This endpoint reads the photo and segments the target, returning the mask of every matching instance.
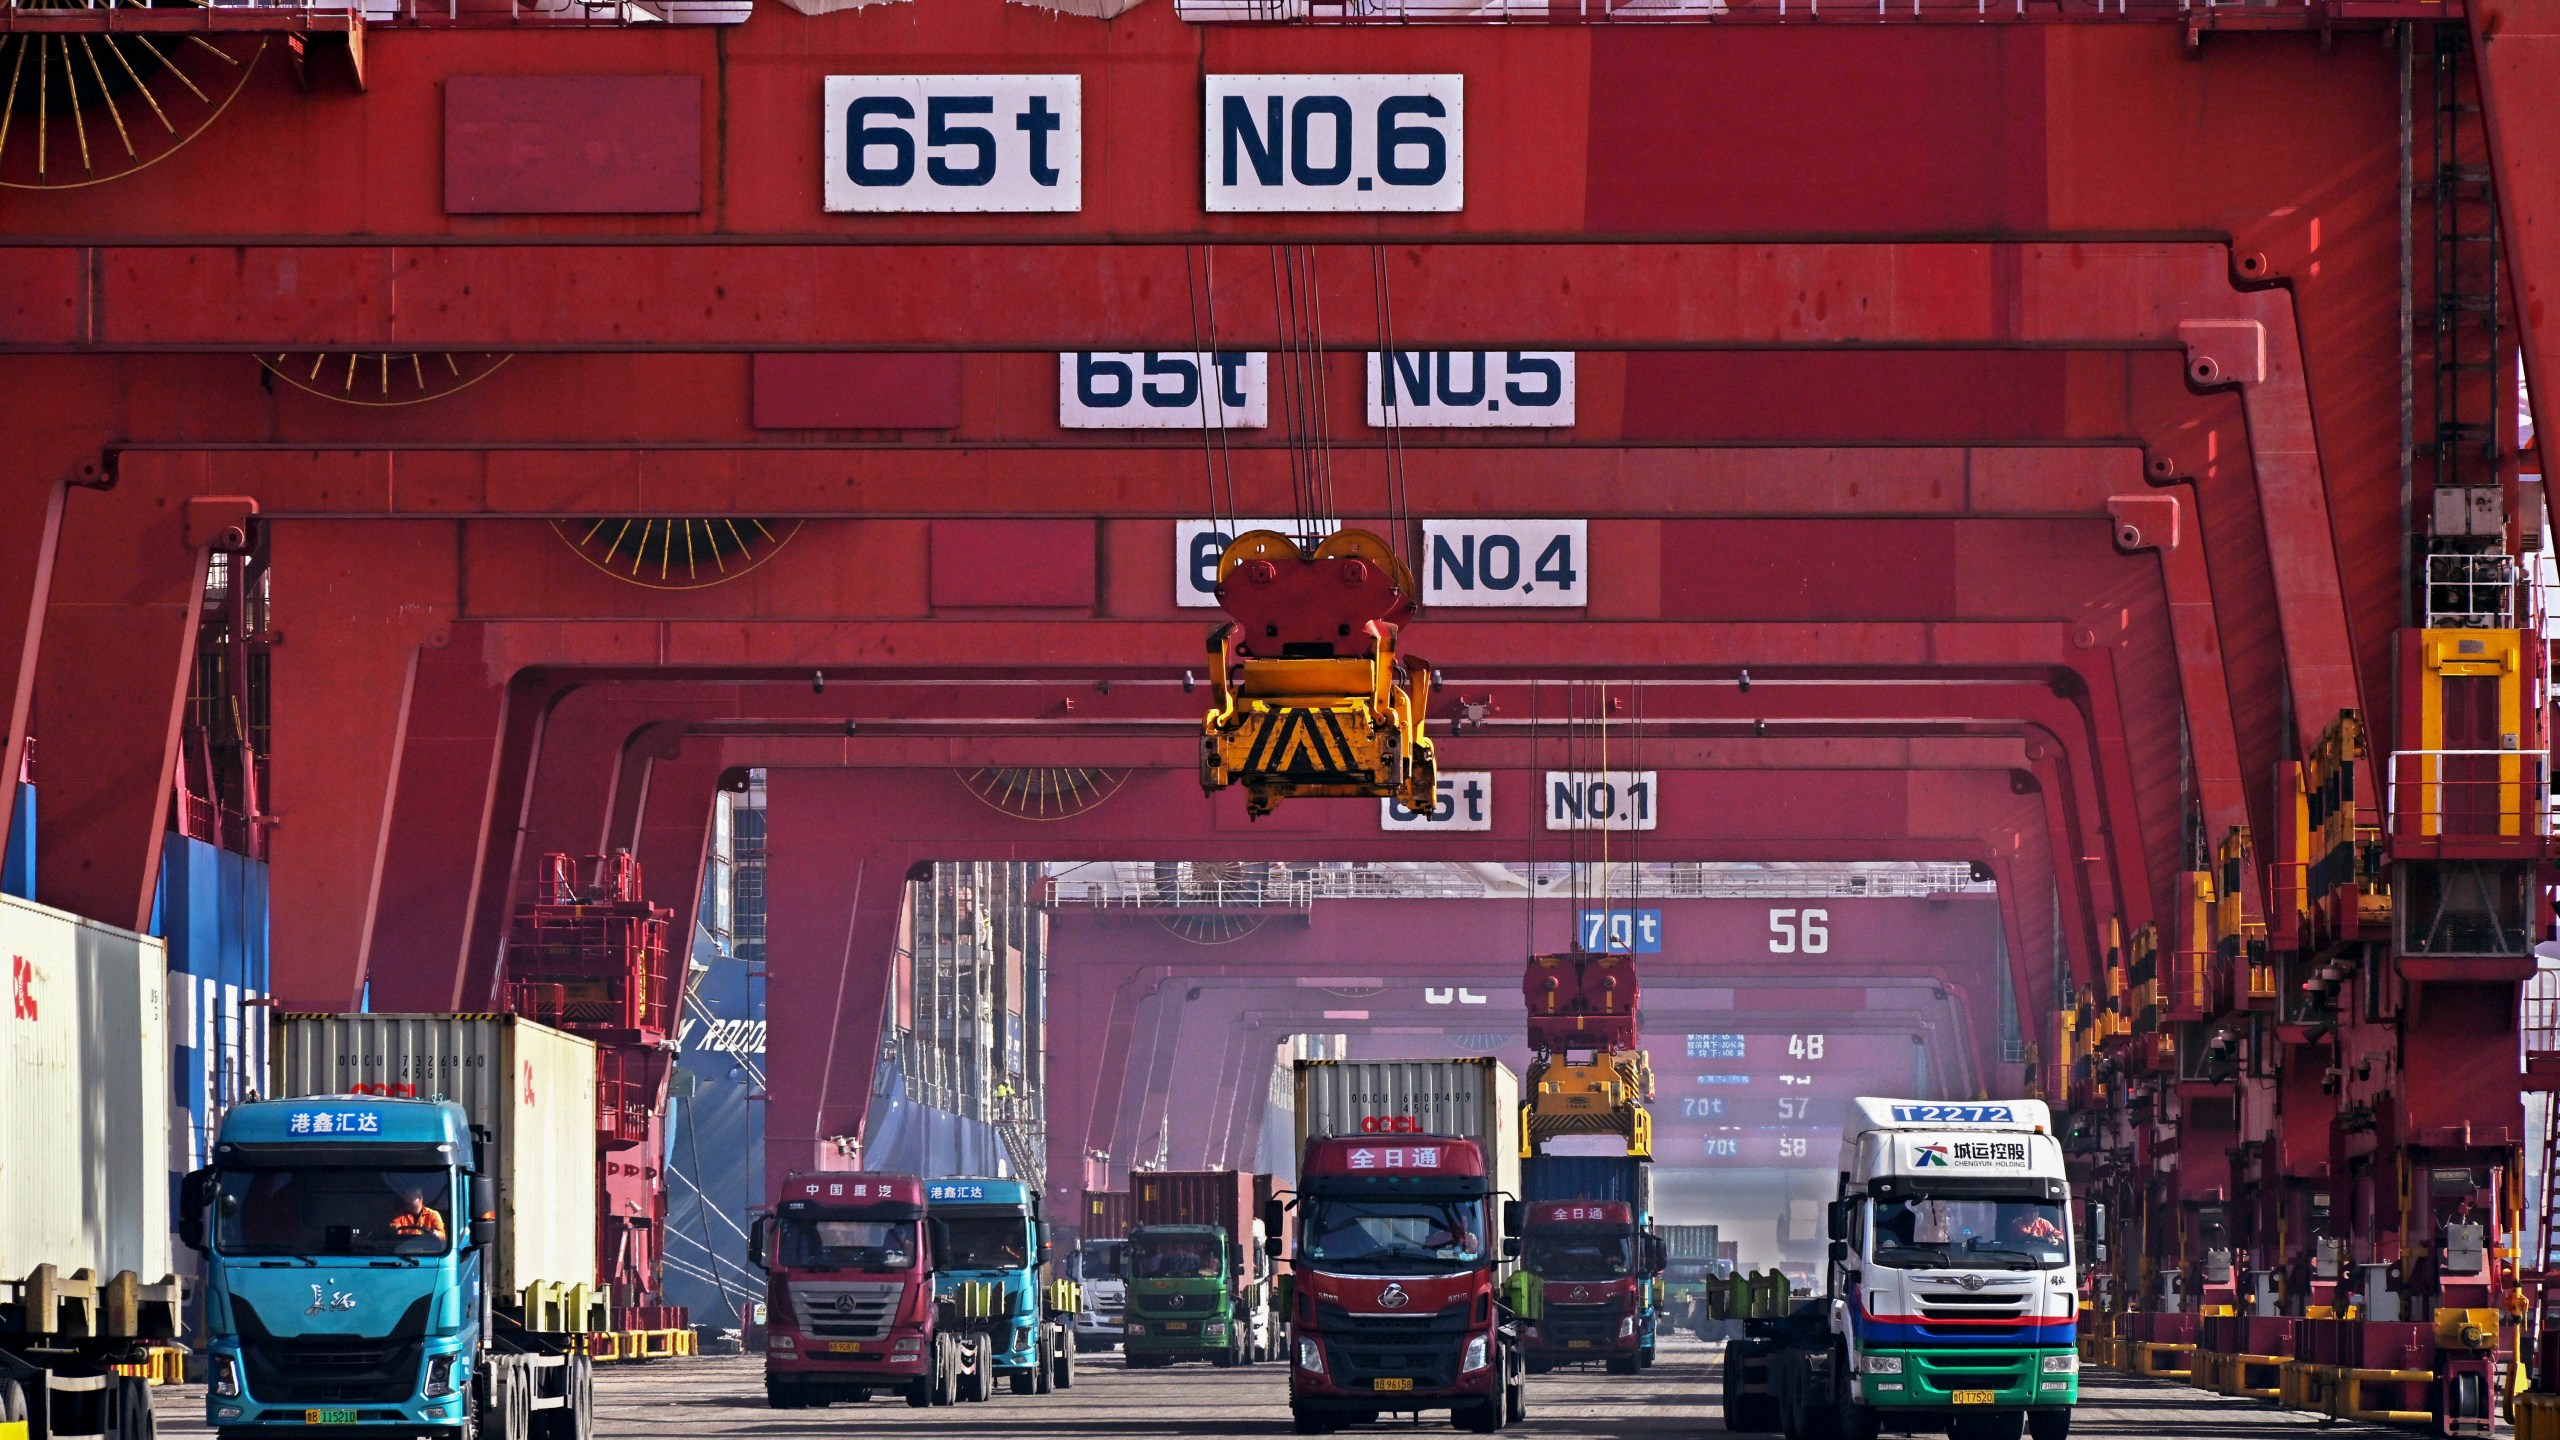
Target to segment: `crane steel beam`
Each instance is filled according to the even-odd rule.
[[[1071,821],[1011,827],[1013,833],[961,847],[924,837],[980,833],[994,814],[945,774],[779,769],[768,777],[768,933],[775,994],[836,997],[834,1003],[777,1007],[772,1013],[773,1051],[820,1058],[814,1065],[775,1068],[768,1162],[784,1168],[807,1161],[826,1137],[858,1135],[870,1091],[886,994],[886,966],[908,873],[936,859],[1280,859],[1407,854],[1411,839],[1362,828],[1367,806],[1291,806],[1257,827],[1245,824],[1240,806],[1199,806],[1187,774],[1133,773],[1111,801]],[[1739,853],[1755,857],[1993,858],[1987,837],[2030,833],[2044,818],[2036,796],[2017,794],[2005,774],[1908,776],[1898,784],[1855,775],[1681,772],[1664,776],[1662,826],[1644,838],[1648,856],[1681,859],[1704,849],[1693,829],[1703,815],[1721,832],[1737,814],[1758,830]],[[1501,831],[1433,837],[1439,858],[1515,861],[1525,855],[1525,835]],[[1166,816],[1206,811],[1206,830],[1168,838]]]
[[[1087,909],[1069,902],[1050,906],[1052,992],[1087,1008],[1058,1016],[1052,1035],[1057,1075],[1111,1086],[1098,1050],[1115,1021],[1090,1009],[1094,997],[1114,994],[1113,1006],[1134,1003],[1117,992],[1143,970],[1162,983],[1277,984],[1306,993],[1314,978],[1347,971],[1405,989],[1458,979],[1501,1003],[1517,989],[1518,963],[1497,958],[1523,949],[1543,953],[1575,948],[1574,900],[1552,896],[1543,902],[1534,938],[1526,937],[1515,901],[1387,900],[1319,901],[1306,917],[1285,913],[1210,946],[1189,942],[1160,922],[1180,913],[1177,906]],[[1644,957],[1647,1017],[1672,1014],[1680,986],[1707,981],[1784,996],[1811,985],[1818,993],[1804,1002],[1815,1013],[1860,1008],[1836,987],[1916,981],[1969,996],[1990,991],[2002,917],[1995,895],[1961,895],[1927,899],[1630,899],[1622,894],[1608,903],[1645,905],[1662,911],[1662,952]],[[1826,955],[1750,958],[1769,947],[1768,912],[1778,904],[1822,905],[1831,928]],[[1051,1174],[1070,1175],[1079,1148],[1106,1148],[1125,1165],[1129,1154],[1108,1136],[1053,1122]],[[1990,1075],[1998,1057],[1977,1023],[1956,1027],[1974,1044],[1976,1075]],[[1396,1009],[1408,1018],[1458,1020],[1465,1012],[1448,1009],[1413,1011],[1408,993]],[[1956,1002],[1977,1020],[1984,1012],[1978,999]]]
[[[376,921],[376,937],[448,934],[468,921],[475,889],[497,896],[523,877],[530,856],[553,850],[599,854],[614,775],[631,767],[636,749],[657,745],[668,716],[685,716],[693,733],[756,739],[763,764],[931,766],[971,763],[971,751],[952,749],[973,734],[1046,764],[1032,746],[1074,763],[1186,767],[1196,744],[1196,704],[1170,683],[1119,686],[1106,698],[1083,686],[883,686],[854,679],[814,693],[807,686],[613,685],[584,687],[545,707],[559,728],[527,767],[541,781],[520,845],[472,848],[486,858],[475,874],[446,866],[443,890]],[[1656,686],[1644,701],[1648,725],[1675,725],[1692,719],[1721,724],[1725,739],[1647,741],[1648,763],[1664,766],[1793,763],[1831,768],[1868,764],[1944,767],[1961,761],[1964,729],[1979,720],[2030,737],[2034,751],[1985,751],[1981,763],[2046,770],[2076,793],[2075,806],[2095,814],[2101,802],[2092,777],[2104,766],[2084,712],[2041,685],[1947,683],[1912,693],[1884,686],[1790,685],[1775,678],[1747,693],[1730,684]],[[1490,714],[1464,741],[1472,765],[1525,764],[1532,702],[1525,687],[1486,685],[1477,697]],[[449,992],[448,966],[372,976],[378,995],[424,985],[420,999]],[[1875,752],[1875,739],[1817,739],[1832,720],[1853,722],[1843,735],[1945,734],[1947,738]],[[436,814],[486,766],[476,746],[456,784],[427,783],[425,809]],[[905,738],[877,719],[883,712],[948,720],[940,739],[929,724]],[[495,944],[475,944],[469,952],[483,958],[464,991],[486,991]],[[1060,708],[1082,701],[1098,712],[1081,724],[1060,718]],[[1097,749],[1113,718],[1145,724]],[[1030,732],[1004,740],[1007,713],[1034,723]],[[1754,739],[1749,732],[1774,721],[1781,735]],[[315,954],[341,954],[345,948],[313,941]],[[1860,760],[1852,745],[1865,745],[1877,758]],[[430,948],[450,957],[453,940]],[[364,976],[338,982],[353,991]],[[974,728],[964,717],[990,717]]]
[[[30,348],[331,349],[779,349],[795,344],[933,350],[964,334],[970,349],[1056,350],[1192,343],[1125,319],[1163,310],[1150,299],[1188,282],[1189,246],[1013,246],[995,276],[953,247],[873,245],[849,249],[840,272],[825,248],[733,246],[561,247],[498,244],[432,247],[0,248],[0,307],[23,318],[10,337]],[[1396,309],[1409,344],[1612,348],[1867,344],[2164,346],[2183,350],[2195,380],[2241,387],[2266,507],[2298,708],[2314,716],[2353,706],[2356,676],[2291,298],[2280,290],[2233,288],[2248,276],[2218,244],[2116,243],[2077,244],[1851,244],[1769,247],[1718,245],[1416,245],[1400,253]],[[1230,280],[1228,344],[1284,343],[1270,296]],[[1369,246],[1310,247],[1342,297],[1376,288]],[[568,277],[644,306],[647,316],[614,314]],[[169,305],[116,304],[109,284],[167,293]],[[401,275],[398,313],[379,292],[379,275]],[[862,314],[861,334],[846,336],[839,316]],[[834,283],[858,283],[860,296],[824,294]],[[284,333],[283,317],[326,333]]]

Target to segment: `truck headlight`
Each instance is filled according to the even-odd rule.
[[[1622,1318],[1618,1333],[1620,1338],[1630,1338],[1636,1334],[1636,1324],[1635,1317],[1631,1315]]]
[[[2042,1372],[2048,1374],[2066,1374],[2075,1373],[2077,1368],[2077,1356],[2070,1353],[2060,1353],[2044,1356],[2042,1360]]]
[[[777,1334],[769,1334],[768,1341],[770,1348],[782,1350],[789,1350],[796,1348],[796,1342],[794,1337],[788,1334]]]
[[[1490,1362],[1490,1350],[1488,1336],[1478,1335],[1471,1338],[1465,1351],[1462,1366],[1462,1373],[1472,1373],[1486,1368]]]
[[[1318,1342],[1312,1338],[1300,1337],[1297,1346],[1297,1369],[1322,1377],[1325,1373],[1321,1348]]]
[[[921,1336],[908,1336],[898,1339],[894,1344],[892,1353],[915,1353],[921,1351],[923,1344]]]
[[[458,1356],[447,1354],[429,1357],[423,1394],[428,1397],[439,1397],[453,1394]]]
[[[1223,1338],[1226,1332],[1226,1324],[1222,1322],[1206,1322],[1203,1327],[1203,1336],[1209,1338]]]
[[[1868,1355],[1863,1358],[1863,1373],[1874,1375],[1900,1375],[1904,1368],[1903,1357],[1896,1355]]]
[[[231,1355],[216,1354],[211,1357],[208,1374],[208,1390],[211,1395],[224,1398],[238,1398],[242,1393],[238,1363]]]
[[[1124,1332],[1131,1336],[1145,1336],[1147,1327],[1141,1322],[1132,1320],[1125,1323]]]

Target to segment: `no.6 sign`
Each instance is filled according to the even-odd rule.
[[[1074,212],[1081,205],[1081,79],[1075,75],[936,76],[829,76],[825,86],[826,140],[825,208],[831,212]]]

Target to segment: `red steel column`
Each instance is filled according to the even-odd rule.
[[[443,638],[457,602],[458,535],[387,520],[273,525],[274,627],[280,639],[270,681],[275,808],[281,818],[271,856],[273,987],[280,1003],[293,1008],[352,1009],[363,993],[419,650]]]
[[[615,835],[616,844],[626,843],[639,863],[646,896],[674,911],[669,928],[670,964],[661,979],[672,1026],[681,996],[695,932],[711,829],[724,762],[721,745],[714,740],[696,739],[682,745],[679,755],[651,761],[644,779],[645,793],[634,808],[632,829]]]
[[[36,671],[67,487],[59,480],[34,486],[21,507],[0,509],[0,832],[5,832],[13,812],[16,782],[22,771],[35,690]]]
[[[46,796],[38,811],[39,901],[135,931],[148,926],[172,795],[181,715],[188,689],[206,577],[208,549],[188,542],[185,506],[109,492],[81,495],[65,508],[44,621],[45,646],[37,658],[34,732],[42,737]]]
[[[1055,943],[1053,930],[1049,967],[1047,1084],[1048,1162],[1051,1213],[1072,1214],[1079,1201],[1087,1152],[1100,1147],[1092,1133],[1106,1079],[1125,1063],[1129,1017],[1128,989],[1143,966],[1083,962]]]
[[[766,1129],[768,1194],[787,1171],[848,1166],[829,1141],[860,1134],[878,1061],[891,961],[911,868],[929,858],[901,840],[878,838],[899,833],[895,816],[862,812],[855,778],[843,772],[776,770],[767,776],[769,1094]]]
[[[450,627],[448,643],[419,652],[373,929],[369,970],[374,1008],[387,1011],[459,1009],[458,988],[480,861],[488,840],[512,705],[522,703],[505,675],[493,675],[481,651],[482,625],[462,621]]]

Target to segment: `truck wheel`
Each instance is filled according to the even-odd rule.
[[[1513,1375],[1505,1389],[1505,1418],[1507,1423],[1514,1424],[1524,1423],[1526,1416],[1525,1394],[1526,1390],[1524,1377]]]
[[[594,1370],[592,1357],[576,1353],[569,1358],[574,1409],[569,1428],[573,1440],[594,1440],[597,1416],[594,1395]]]
[[[1291,1411],[1294,1432],[1300,1434],[1325,1434],[1333,1432],[1338,1426],[1333,1417],[1322,1411],[1294,1402]]]
[[[2072,1423],[2072,1411],[2064,1409],[2030,1411],[2025,1424],[2031,1440],[2067,1440]]]
[[[1635,1356],[1612,1356],[1605,1362],[1606,1373],[1613,1375],[1632,1375],[1637,1373],[1640,1368],[1640,1358]]]
[[[1844,1402],[1838,1415],[1837,1426],[1841,1440],[1878,1440],[1881,1428],[1881,1417],[1875,1407],[1855,1401]]]
[[[1504,1406],[1500,1396],[1483,1401],[1454,1407],[1451,1413],[1452,1424],[1456,1428],[1473,1433],[1495,1433],[1503,1427]]]
[[[1036,1348],[1031,1393],[1041,1395],[1051,1394],[1054,1386],[1054,1357],[1059,1343],[1055,1326],[1044,1325],[1041,1331],[1041,1341]]]
[[[925,1375],[912,1380],[904,1389],[904,1399],[910,1408],[929,1408],[934,1402],[933,1376]]]
[[[1072,1331],[1063,1333],[1061,1345],[1055,1353],[1053,1387],[1057,1390],[1068,1390],[1074,1387],[1078,1352],[1080,1346]]]
[[[960,1358],[955,1340],[947,1334],[937,1335],[934,1360],[930,1403],[935,1406],[951,1406],[959,1399],[959,1378]]]

